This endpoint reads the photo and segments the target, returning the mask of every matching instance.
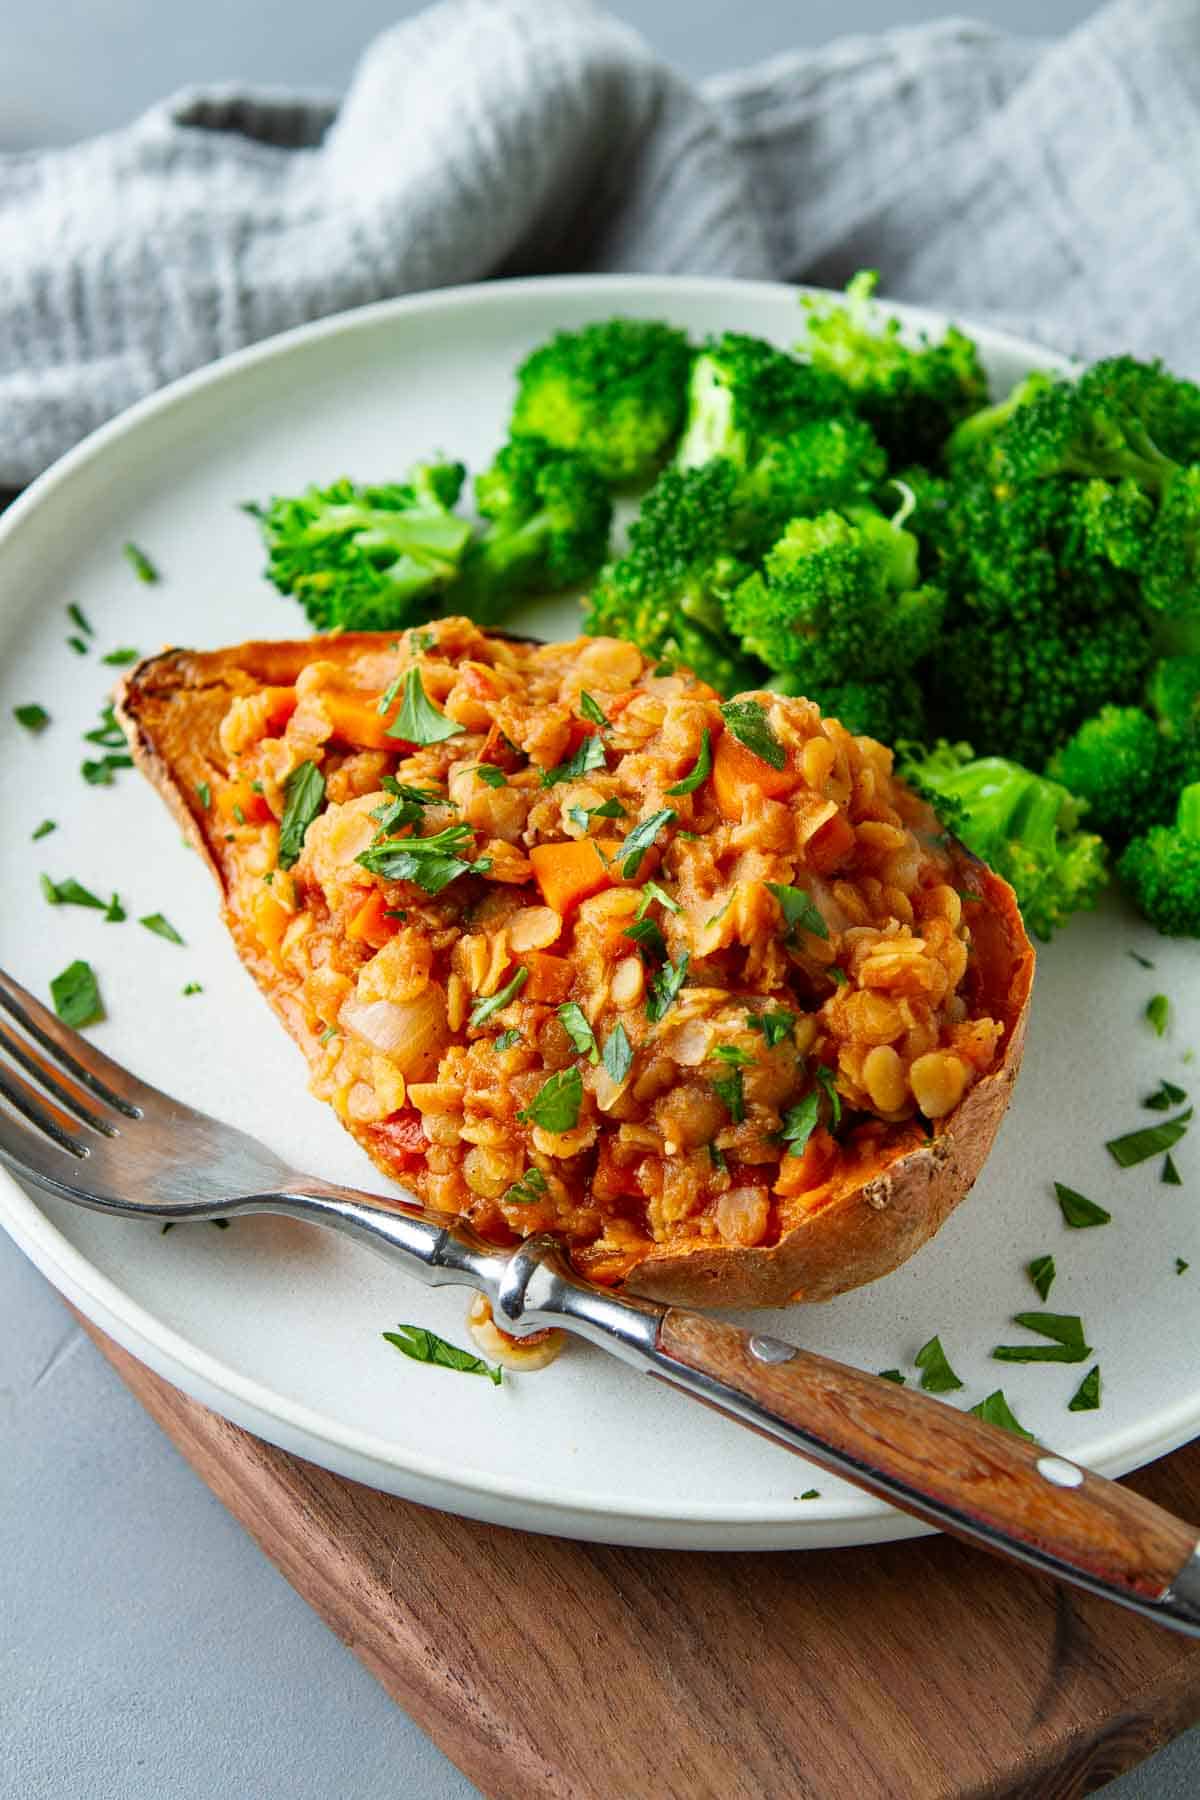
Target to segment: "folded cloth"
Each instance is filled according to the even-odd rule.
[[[0,485],[21,485],[95,426],[159,385],[243,345],[316,317],[383,297],[501,274],[572,270],[690,272],[839,283],[858,266],[880,267],[884,292],[1005,324],[1068,350],[1157,352],[1186,373],[1200,373],[1200,346],[1192,332],[1200,262],[1200,0],[1116,0],[1064,40],[1039,45],[958,20],[805,50],[695,88],[662,64],[634,31],[582,0],[449,0],[385,33],[366,52],[345,101],[228,89],[179,93],[121,131],[61,151],[0,156]]]

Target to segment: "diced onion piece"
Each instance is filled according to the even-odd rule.
[[[418,1080],[432,1075],[449,1038],[445,995],[441,987],[434,982],[415,998],[404,1002],[381,1000],[364,1003],[352,997],[343,1004],[338,1018],[342,1029],[383,1055],[390,1056],[407,1078]]]

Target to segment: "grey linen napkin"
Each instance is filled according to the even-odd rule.
[[[859,265],[879,266],[886,293],[1005,323],[1068,350],[1160,353],[1185,372],[1200,374],[1194,327],[1200,270],[1200,0],[1117,0],[1058,43],[1021,42],[963,20],[838,42],[693,87],[665,67],[630,28],[581,0],[447,0],[380,37],[366,52],[345,101],[231,89],[177,94],[118,132],[60,151],[0,157],[0,485],[20,486],[92,428],[161,384],[250,342],[321,315],[391,295],[505,273],[574,270],[691,272],[840,283]]]

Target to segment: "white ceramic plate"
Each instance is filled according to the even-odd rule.
[[[97,968],[110,1015],[95,1043],[183,1099],[264,1138],[302,1168],[369,1188],[381,1179],[306,1087],[303,1063],[240,967],[217,916],[215,889],[155,796],[134,771],[106,790],[80,780],[81,733],[93,724],[113,674],[97,657],[114,646],[221,645],[256,636],[303,634],[300,611],[263,583],[257,531],[235,504],[343,474],[385,480],[435,446],[480,465],[502,439],[516,361],[548,333],[616,312],[667,317],[697,333],[732,326],[788,344],[798,332],[794,289],[706,280],[568,278],[463,289],[384,304],[297,331],[183,381],[107,426],[35,484],[0,524],[0,784],[0,961],[39,992],[75,956]],[[0,1180],[0,1221],[50,1279],[108,1333],[181,1388],[269,1440],[352,1477],[418,1500],[505,1524],[619,1542],[700,1548],[823,1547],[911,1534],[913,1522],[581,1345],[546,1372],[492,1384],[411,1364],[381,1342],[380,1331],[413,1320],[462,1341],[464,1294],[427,1291],[329,1235],[263,1217],[220,1231],[108,1220],[23,1191]],[[1184,1186],[1161,1186],[1158,1161],[1119,1173],[1103,1150],[1104,1138],[1154,1119],[1138,1102],[1164,1076],[1190,1086],[1184,1055],[1200,1035],[1198,946],[1161,941],[1117,903],[1076,923],[1042,956],[1024,1072],[997,1148],[973,1194],[932,1245],[886,1281],[830,1304],[758,1320],[801,1343],[869,1369],[901,1365],[936,1331],[964,1381],[968,1405],[1001,1384],[1027,1427],[1089,1465],[1117,1474],[1168,1450],[1200,1430],[1200,1240],[1196,1144],[1176,1152]],[[1022,1269],[1044,1251],[1058,1258],[1052,1307],[1081,1314],[1104,1373],[1101,1411],[1065,1410],[1084,1367],[998,1365],[990,1347],[1022,1337],[1010,1315],[1040,1304]],[[123,895],[129,923],[41,900],[38,871]],[[1052,1194],[1057,1177],[1112,1209],[1107,1228],[1067,1231]],[[1044,354],[990,333],[979,334],[998,392]],[[529,608],[513,626],[558,636],[578,628],[574,604]],[[164,573],[161,586],[140,585],[120,555],[126,538],[144,545]],[[98,652],[82,658],[66,646],[70,600],[94,622]],[[11,722],[13,705],[42,702],[54,724],[35,740]],[[1141,1018],[1152,992],[1171,995],[1174,1020],[1161,1042]],[[137,915],[163,910],[187,939],[182,949],[144,931]],[[59,830],[36,844],[29,835],[49,815]],[[1133,947],[1156,963],[1151,973],[1126,954]]]

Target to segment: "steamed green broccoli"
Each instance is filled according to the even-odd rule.
[[[575,453],[558,450],[540,439],[511,439],[475,481],[476,505],[488,523],[466,552],[459,581],[447,596],[447,606],[460,609],[483,625],[498,619],[522,594],[555,592],[585,581],[604,561],[613,506],[604,480],[590,463]]]
[[[1200,656],[1200,652],[1161,659],[1152,669],[1146,688],[1147,702],[1156,719],[1163,743],[1168,786],[1175,791],[1200,779]]]
[[[297,598],[317,630],[385,630],[408,626],[431,616],[438,594],[453,582],[471,533],[471,525],[453,512],[466,472],[461,464],[441,462],[417,465],[403,484],[359,486],[344,478],[323,489],[311,487],[297,497],[274,497],[266,506],[249,505],[245,510],[258,519],[268,554],[267,576],[281,592]]]
[[[967,416],[955,427],[946,444],[946,456],[952,466],[960,465],[986,448],[987,444],[1007,423],[1017,409],[1031,401],[1052,384],[1054,378],[1044,371],[1030,371],[1003,400],[981,408]]]
[[[886,456],[866,422],[849,416],[812,419],[783,437],[768,441],[755,461],[743,473],[739,491],[744,514],[741,534],[748,549],[764,550],[792,518],[813,515],[832,508],[845,508],[870,503],[886,478]]]
[[[972,622],[948,634],[930,662],[927,698],[937,728],[950,736],[971,736],[981,753],[1008,755],[1038,769],[1084,720],[1105,705],[1137,701],[1151,652],[1145,627],[1136,612],[1113,611],[1093,620],[1057,622],[1051,612],[1043,621],[1015,622],[1007,630],[990,620]]]
[[[571,332],[561,332],[533,351],[517,369],[517,395],[510,426],[512,436],[537,436],[561,449],[580,452],[615,488],[648,481],[669,453],[683,423],[691,350],[685,333],[661,322],[614,318]]]
[[[1128,844],[1118,864],[1118,874],[1140,911],[1162,933],[1173,936],[1200,936],[1200,781],[1185,788],[1180,796],[1174,825],[1157,825]]]
[[[585,601],[585,628],[591,633],[627,637],[650,655],[687,666],[719,692],[727,695],[762,685],[762,669],[746,656],[725,627],[721,597],[745,577],[748,567],[729,553],[739,511],[737,472],[731,463],[719,459],[694,470],[666,469],[645,498],[630,531],[629,551],[602,570]]]
[[[1157,446],[1146,424],[1142,375],[1148,369],[1127,357],[1095,363],[1074,380],[1063,377],[1015,409],[993,442],[992,470],[1012,482],[1036,481],[1059,475],[1118,482],[1128,477],[1157,500],[1179,465]]]
[[[930,752],[919,745],[902,745],[900,773],[936,805],[948,802],[952,810],[945,820],[967,846],[1007,880],[1016,892],[1026,924],[1038,937],[1047,938],[1075,911],[1092,909],[1107,881],[1106,851],[1101,838],[1079,829],[1081,807],[1063,786],[1002,757],[976,758],[969,744],[941,742]]]
[[[867,420],[894,462],[936,463],[951,429],[988,400],[987,384],[975,344],[952,325],[939,342],[906,343],[898,318],[881,318],[872,297],[878,283],[877,271],[862,271],[848,283],[845,301],[838,306],[807,299],[806,337],[799,348],[810,357],[816,368],[841,379],[851,390],[856,410]]]
[[[773,670],[793,672],[807,690],[847,681],[891,676],[912,666],[938,640],[945,600],[940,588],[918,585],[918,544],[902,523],[907,500],[893,520],[872,508],[855,507],[792,521],[767,555],[764,572],[755,572],[727,595],[724,614],[732,631]]]
[[[1111,842],[1122,843],[1148,825],[1171,815],[1175,793],[1169,782],[1167,742],[1149,715],[1137,707],[1107,705],[1083,724],[1049,762],[1045,772],[1087,805],[1087,822]]]
[[[838,719],[852,734],[868,736],[886,744],[921,738],[926,728],[926,718],[921,689],[916,679],[908,673],[871,681],[853,680],[807,688],[797,674],[790,672],[771,676],[767,688],[786,695],[802,695],[818,704],[823,716]]]
[[[1139,565],[1143,599],[1155,611],[1187,619],[1200,617],[1200,463],[1179,469],[1167,484]]]

